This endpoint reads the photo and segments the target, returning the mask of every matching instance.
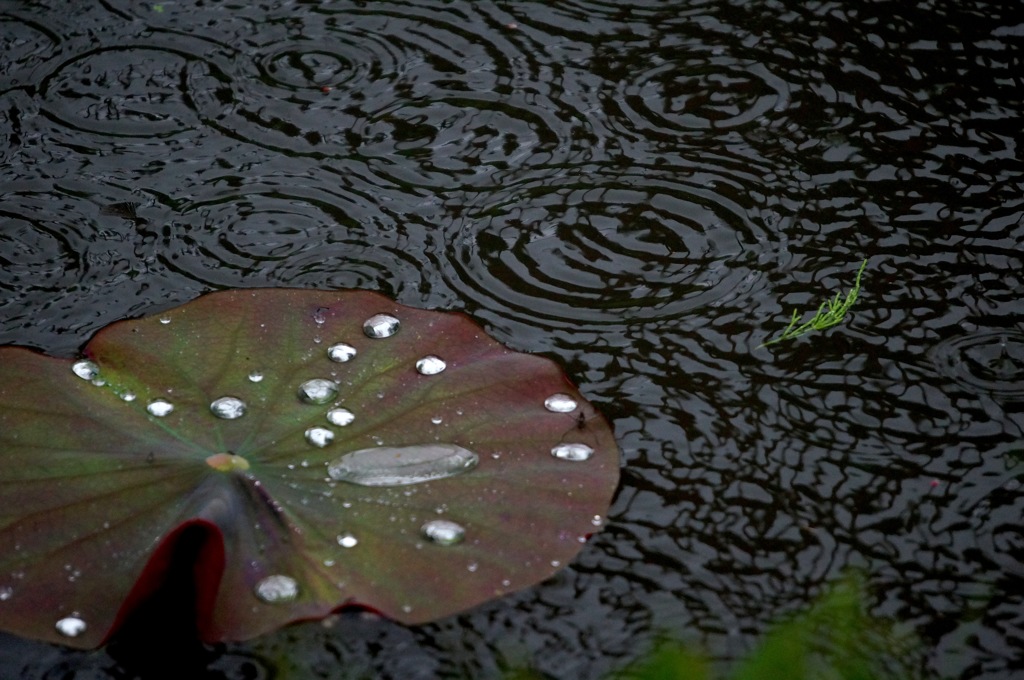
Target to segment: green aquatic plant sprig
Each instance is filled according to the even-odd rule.
[[[809,332],[824,330],[842,322],[847,312],[857,299],[860,289],[861,277],[867,265],[867,258],[862,263],[857,273],[853,288],[847,294],[844,299],[840,293],[836,293],[835,297],[822,303],[813,317],[807,322],[799,324],[802,314],[794,309],[790,324],[779,337],[768,341],[758,347],[762,347],[783,341],[797,338]]]

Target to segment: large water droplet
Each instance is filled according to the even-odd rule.
[[[85,632],[87,625],[84,620],[76,616],[69,616],[60,619],[56,622],[55,627],[59,633],[67,637],[73,638],[78,636]]]
[[[79,377],[85,380],[94,380],[99,374],[100,370],[97,364],[89,360],[83,360],[76,361],[72,366],[72,371]]]
[[[321,448],[325,447],[333,441],[335,434],[330,429],[318,427],[315,427],[305,430],[305,437],[308,442],[314,446]]]
[[[327,420],[332,424],[341,427],[347,426],[352,423],[355,417],[353,413],[347,409],[341,407],[332,409],[327,412]]]
[[[586,444],[580,443],[563,443],[556,446],[551,449],[551,455],[562,460],[573,461],[583,461],[588,459],[594,454],[594,449]]]
[[[210,405],[210,410],[216,416],[223,419],[237,419],[244,415],[246,410],[246,405],[242,400],[235,397],[227,396],[214,400]]]
[[[363,327],[364,332],[368,337],[377,339],[389,337],[397,333],[400,327],[400,322],[396,317],[386,314],[378,314],[371,317],[364,322]]]
[[[305,381],[299,386],[298,395],[303,402],[311,404],[324,404],[334,399],[338,393],[338,384],[331,380],[318,378]]]
[[[544,403],[545,408],[550,411],[558,413],[569,413],[576,409],[578,404],[571,396],[563,393],[556,393],[547,398]]]
[[[337,541],[339,545],[345,548],[350,548],[355,547],[358,543],[358,539],[351,534],[342,534],[337,537]]]
[[[299,590],[298,584],[296,580],[286,575],[275,574],[264,578],[256,585],[255,592],[256,596],[263,601],[271,604],[275,603],[288,602],[295,600],[298,596]]]
[[[342,456],[328,466],[328,473],[333,479],[363,486],[396,486],[413,484],[450,477],[473,469],[479,462],[477,453],[453,444],[426,444],[403,447],[380,447],[355,451]]]
[[[352,359],[357,353],[356,348],[345,343],[337,343],[330,346],[327,351],[328,356],[333,362],[343,363]]]
[[[170,414],[174,410],[174,406],[170,402],[160,399],[155,399],[147,405],[146,410],[152,415],[158,417],[164,417]]]
[[[465,533],[465,528],[455,522],[444,520],[432,520],[422,526],[421,531],[426,538],[437,544],[446,546],[458,544],[464,539]]]
[[[423,375],[435,375],[440,373],[446,369],[446,362],[440,358],[434,355],[429,355],[422,358],[416,362],[416,368],[419,373]]]

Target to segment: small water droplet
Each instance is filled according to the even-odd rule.
[[[413,484],[446,478],[471,470],[478,464],[479,458],[474,452],[454,444],[432,444],[404,447],[383,447],[360,450],[346,454],[329,465],[328,472],[333,479],[363,486],[395,486]]]
[[[295,579],[285,575],[277,574],[265,577],[256,584],[255,593],[260,600],[270,604],[293,601],[299,596],[299,586]]]
[[[335,560],[331,559],[324,559],[323,563],[325,567],[331,567],[335,565]]]
[[[421,532],[426,538],[439,545],[447,546],[457,544],[464,540],[465,534],[465,529],[458,523],[446,520],[432,520],[422,525]]]
[[[242,400],[235,397],[226,396],[214,400],[210,405],[211,412],[216,416],[223,419],[237,419],[244,415],[246,410],[246,405]]]
[[[431,422],[435,425],[440,425],[443,421],[443,420],[441,416],[435,416],[431,418]]]
[[[351,534],[343,534],[337,536],[337,541],[340,546],[346,548],[350,548],[355,547],[358,543],[358,539]]]
[[[175,409],[172,403],[162,399],[155,399],[147,405],[146,410],[152,415],[158,417],[164,417],[170,414]]]
[[[334,432],[326,428],[315,427],[305,430],[305,439],[312,445],[321,448],[325,447],[333,441],[334,437]]]
[[[73,638],[78,636],[85,632],[87,626],[84,620],[76,616],[69,616],[61,619],[56,622],[55,626],[58,632],[66,637]]]
[[[339,407],[329,410],[326,417],[331,424],[341,427],[347,426],[353,422],[355,417],[353,413],[347,409]]]
[[[386,314],[378,314],[371,317],[364,322],[363,327],[364,332],[368,337],[376,339],[387,338],[397,333],[400,327],[400,322],[396,317]]]
[[[402,605],[402,611],[405,613],[410,613],[413,609],[411,605],[405,604],[406,605]]]
[[[545,408],[551,412],[562,413],[569,413],[576,409],[578,405],[576,401],[569,395],[562,393],[556,393],[547,398],[544,403]]]
[[[478,568],[478,564],[476,562],[472,562],[467,565],[467,570],[470,572],[476,572]]]
[[[314,322],[319,326],[322,326],[326,321],[325,308],[320,307],[314,312],[313,317]]]
[[[328,356],[333,362],[343,363],[348,361],[355,357],[357,351],[355,347],[345,343],[337,343],[330,346],[327,351]]]
[[[561,566],[561,562],[557,560],[553,560],[550,562],[551,566],[556,568]]]
[[[99,374],[100,370],[97,364],[89,360],[83,360],[76,361],[72,366],[72,371],[79,377],[85,380],[94,380]]]
[[[124,392],[119,395],[121,399],[127,402],[131,402],[136,399],[136,395],[130,391],[128,392]]]
[[[0,588],[0,601],[6,601],[10,599],[13,595],[13,587],[5,586]]]
[[[594,515],[591,521],[592,525],[597,526],[601,526],[603,521],[602,517],[599,515]]]
[[[429,355],[419,359],[416,363],[416,370],[423,375],[435,375],[444,371],[447,365],[445,361],[434,355]]]
[[[258,371],[252,371],[248,376],[248,378],[251,382],[256,383],[260,382],[264,379],[264,375]]]
[[[573,461],[583,461],[588,459],[593,455],[594,451],[592,447],[582,443],[564,443],[556,446],[551,449],[551,455],[562,460]]]
[[[159,321],[160,323],[165,325],[170,323],[171,319],[168,317],[160,317]]]
[[[299,386],[298,395],[301,401],[306,403],[320,405],[333,400],[338,395],[338,384],[331,380],[318,378],[305,381]]]

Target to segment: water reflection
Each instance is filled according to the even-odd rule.
[[[1020,22],[1007,8],[991,4],[675,3],[270,2],[250,4],[109,1],[101,4],[9,3],[0,9],[5,58],[0,61],[0,342],[32,345],[68,355],[109,322],[173,306],[211,289],[235,286],[359,287],[381,290],[409,304],[467,310],[513,347],[555,356],[614,422],[625,452],[625,483],[604,530],[573,565],[549,583],[429,627],[325,635],[315,623],[244,650],[280,659],[278,644],[309,647],[309,658],[354,659],[377,674],[407,677],[412,666],[443,674],[491,678],[519,652],[552,677],[598,677],[629,662],[663,628],[684,632],[722,659],[739,658],[775,613],[802,605],[847,564],[866,565],[881,611],[913,624],[931,648],[924,673],[952,677],[999,677],[1022,663],[1015,643],[1024,633],[1018,452],[1024,433],[1021,392],[1024,243]],[[755,349],[786,326],[791,309],[809,309],[847,284],[861,259],[870,259],[860,297],[843,326],[790,343]],[[394,656],[370,654],[379,639],[402,647]]]

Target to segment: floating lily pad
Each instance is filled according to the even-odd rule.
[[[543,580],[571,560],[600,524],[618,480],[618,451],[610,429],[551,360],[509,351],[464,315],[412,309],[370,292],[261,290],[212,293],[161,315],[117,323],[97,334],[78,361],[55,359],[24,348],[0,347],[0,629],[81,648],[101,644],[166,575],[182,533],[206,532],[207,540],[193,553],[198,632],[205,641],[248,639],[296,620],[322,617],[345,605],[362,605],[411,625],[443,617]]]

